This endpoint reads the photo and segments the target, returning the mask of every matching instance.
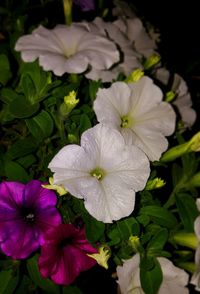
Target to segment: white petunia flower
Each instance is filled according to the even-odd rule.
[[[195,258],[196,270],[191,279],[190,283],[196,286],[195,289],[195,290],[200,291],[200,216],[198,216],[195,221],[194,224],[194,230],[197,237],[199,241],[199,245],[196,250],[195,254]],[[200,198],[199,198],[196,200],[196,204],[199,211],[200,211]]]
[[[160,264],[163,274],[163,280],[159,289],[158,294],[188,294],[189,290],[185,287],[188,281],[188,274],[183,270],[173,265],[171,261],[166,258],[162,257],[158,257],[157,259]],[[140,257],[138,253],[130,259],[124,262],[123,266],[117,266],[118,281],[122,294],[145,294],[141,286],[140,279],[140,268],[139,270]]]
[[[176,98],[173,102],[173,103],[177,108],[180,114],[183,123],[185,128],[191,127],[194,123],[196,119],[196,111],[190,107],[192,107],[192,101],[190,93],[189,93],[187,85],[183,78],[179,75],[175,73],[174,75],[173,82],[171,88],[172,91],[176,94]],[[157,69],[155,74],[158,79],[165,85],[167,85],[169,81],[170,76],[170,72],[166,69],[164,68],[160,68],[158,69]]]
[[[126,146],[123,138],[119,132],[103,125],[99,124],[83,133],[81,139],[81,146],[75,145],[68,145],[61,149],[55,157],[50,161],[49,167],[54,174],[54,183],[57,185],[62,185],[75,197],[84,199],[85,206],[89,213],[98,220],[108,223],[129,215],[133,211],[135,203],[135,192],[143,189],[149,176],[150,170],[148,159],[137,147],[131,146]]]
[[[22,59],[26,62],[31,62],[39,58],[39,63],[45,71],[52,70],[56,76],[60,76],[66,73],[81,73],[87,70],[89,65],[90,65],[96,69],[107,69],[119,60],[119,53],[114,43],[102,36],[95,34],[89,33],[87,29],[83,26],[78,24],[72,24],[71,26],[57,25],[54,29],[50,30],[40,26],[32,32],[32,34],[23,36],[19,38],[14,49],[21,52]]]
[[[86,77],[93,80],[97,80],[101,79],[104,82],[110,82],[114,79],[116,79],[119,73],[124,73],[127,77],[135,68],[142,68],[141,59],[141,55],[135,51],[131,44],[131,43],[125,35],[114,23],[110,22],[104,22],[101,18],[97,17],[92,23],[87,23],[87,26],[90,32],[99,34],[100,33],[105,36],[108,35],[109,39],[116,43],[118,47],[121,52],[122,57],[119,63],[108,70],[98,70],[94,68],[88,73],[87,72]]]
[[[111,127],[120,131],[128,145],[134,144],[135,145],[145,152],[151,161],[158,160],[163,152],[168,148],[168,140],[164,137],[172,134],[175,128],[175,122],[176,118],[175,113],[170,105],[166,102],[162,102],[162,92],[153,82],[149,77],[142,77],[140,80],[134,83],[127,84],[123,82],[119,82],[113,83],[111,87],[107,89],[99,89],[97,93],[97,97],[94,103],[94,110],[97,116],[98,122],[107,124]]]
[[[125,20],[120,19],[114,22],[116,26],[118,26],[121,31],[125,34],[130,41],[134,49],[141,54],[146,57],[149,57],[156,53],[158,56],[158,53],[156,52],[157,46],[154,40],[150,38],[144,27],[142,22],[139,18],[135,17],[136,18],[128,19],[123,19]]]

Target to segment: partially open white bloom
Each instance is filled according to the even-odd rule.
[[[196,270],[191,279],[190,283],[196,286],[195,289],[198,291],[200,291],[200,216],[198,216],[195,221],[194,224],[194,230],[197,237],[199,241],[199,245],[197,249],[196,248],[195,257]],[[200,212],[200,199],[199,197],[196,201],[197,207]]]
[[[162,270],[163,276],[163,280],[157,294],[188,294],[189,290],[186,287],[189,277],[187,273],[183,270],[173,265],[171,261],[166,258],[162,257],[158,257],[157,259],[160,264]],[[117,269],[118,281],[120,288],[122,294],[145,294],[141,286],[140,279],[140,268],[139,270],[140,257],[138,253],[130,259],[124,262],[123,266],[118,266]]]
[[[158,160],[163,152],[168,148],[168,140],[164,137],[170,135],[174,132],[176,116],[174,111],[170,104],[162,101],[162,93],[159,87],[156,86],[151,79],[145,76],[136,82],[127,84],[123,82],[119,82],[113,83],[111,87],[107,89],[99,89],[97,93],[97,97],[94,103],[94,110],[100,123],[108,124],[111,127],[120,131],[125,140],[126,144],[130,145],[133,144],[140,148],[148,156],[151,161]]]
[[[185,127],[191,127],[194,123],[196,119],[196,112],[195,110],[191,108],[192,104],[191,96],[189,92],[188,93],[188,88],[186,83],[180,75],[176,74],[175,73],[172,86],[172,90],[177,94],[177,99],[172,103],[177,106],[178,110],[179,111],[183,122]]]
[[[139,18],[135,17],[136,18],[128,19],[123,19],[125,20],[120,19],[116,21],[115,20],[115,25],[118,26],[121,31],[126,35],[132,44],[133,48],[134,48],[141,54],[146,57],[148,57],[156,53],[157,46],[154,40],[150,38],[144,27],[142,22]]]
[[[70,26],[58,25],[52,30],[40,26],[36,29],[31,34],[20,37],[17,42],[15,48],[17,51],[21,51],[22,59],[26,62],[31,62],[39,58],[39,63],[46,71],[50,70],[54,72],[55,75],[60,76],[66,73],[81,73],[87,70],[88,66],[90,65],[96,69],[107,69],[119,60],[119,53],[114,43],[104,37],[90,33],[85,27],[78,24],[73,24]]]
[[[176,94],[176,98],[173,102],[173,103],[177,108],[180,114],[183,123],[185,128],[190,127],[193,125],[196,119],[196,111],[190,107],[192,107],[192,101],[190,93],[189,93],[187,85],[183,78],[179,75],[175,73],[174,75],[173,82],[171,86],[171,90]],[[169,81],[170,75],[169,71],[167,69],[163,68],[159,68],[156,72],[156,76],[163,84],[167,85]]]
[[[62,148],[49,164],[49,167],[54,174],[54,183],[65,187],[75,197],[84,199],[85,206],[89,213],[98,220],[108,223],[129,215],[133,211],[135,203],[135,192],[144,188],[150,173],[150,169],[148,160],[144,153],[134,146],[126,146],[123,138],[120,133],[116,130],[111,129],[107,126],[99,124],[83,133],[81,139],[81,146],[75,145],[68,145]]]
[[[120,61],[109,70],[98,70],[94,68],[88,73],[86,75],[87,78],[94,80],[100,79],[104,82],[110,82],[114,79],[116,79],[119,73],[124,73],[127,77],[135,68],[142,68],[141,59],[141,55],[135,51],[127,37],[114,23],[110,22],[104,22],[102,18],[97,17],[92,23],[88,23],[87,26],[91,33],[103,34],[104,36],[108,35],[109,39],[111,39],[118,47],[121,52],[122,57]]]

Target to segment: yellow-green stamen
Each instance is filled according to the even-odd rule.
[[[101,180],[102,180],[105,175],[105,172],[100,168],[96,168],[90,172],[90,174],[91,176],[96,178],[96,179],[100,181]]]
[[[124,115],[126,116],[121,117],[121,127],[124,128],[128,128],[132,126],[132,120],[128,115]]]

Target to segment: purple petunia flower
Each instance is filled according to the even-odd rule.
[[[0,249],[8,256],[10,256],[15,259],[20,259],[25,258],[30,255],[33,251],[37,250],[39,246],[44,243],[44,233],[49,229],[61,223],[61,216],[56,208],[57,198],[54,192],[41,187],[42,182],[37,180],[33,180],[26,184],[15,182],[2,182],[0,185]]]
[[[39,258],[39,268],[41,273],[43,277],[47,278],[51,278],[56,284],[64,285],[68,285],[72,283],[81,272],[87,270],[96,264],[95,260],[86,254],[97,253],[97,249],[93,248],[90,244],[86,239],[84,229],[79,229],[75,227],[71,224],[62,224],[57,227],[55,227],[48,231],[45,237],[46,242],[41,249],[41,254]]]
[[[94,10],[95,8],[94,0],[73,0],[74,4],[78,6],[81,6],[79,7],[83,10],[81,11],[87,11]]]

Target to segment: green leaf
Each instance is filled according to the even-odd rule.
[[[87,238],[91,243],[95,243],[97,241],[103,236],[105,228],[105,224],[104,223],[97,220],[88,215],[87,217],[82,217],[84,218],[86,233]]]
[[[112,240],[109,242],[109,246],[115,245],[119,243],[121,241],[127,241],[131,235],[139,235],[140,227],[138,223],[134,217],[130,217],[126,219],[121,221],[118,221],[117,224],[113,225],[107,235]]]
[[[8,104],[12,101],[20,96],[22,95],[20,95],[10,88],[3,88],[0,93],[0,100],[7,104]]]
[[[120,243],[121,239],[120,233],[117,227],[115,226],[114,228],[110,230],[107,234],[111,241],[109,241],[108,245],[111,246],[115,245]]]
[[[90,79],[89,84],[89,94],[90,98],[92,101],[96,98],[96,94],[101,85],[101,81],[91,81]]]
[[[118,221],[117,225],[121,235],[121,239],[124,240],[128,240],[131,235],[139,235],[140,229],[140,227],[138,223],[134,217],[130,217],[121,221]]]
[[[12,75],[10,71],[10,68],[9,61],[6,55],[2,54],[0,56],[0,83],[4,85],[8,82]]]
[[[14,293],[14,291],[18,283],[19,277],[18,270],[17,273],[14,277],[12,270],[5,270],[0,272],[0,294],[10,294]]]
[[[32,281],[27,275],[23,275],[22,279],[20,279],[20,283],[14,293],[15,294],[25,294],[30,293],[30,289],[34,290],[33,286],[33,282]],[[36,289],[36,286],[35,287]]]
[[[156,206],[152,205],[151,205],[141,208],[140,213],[141,214],[148,215],[152,221],[160,225],[161,226],[168,228],[173,228],[177,225],[177,221],[173,214],[169,211],[163,207]]]
[[[37,148],[38,147],[36,143],[33,139],[29,137],[30,138],[21,139],[15,142],[8,150],[6,154],[9,158],[13,160],[14,159],[21,157],[23,157],[29,154],[34,152]]]
[[[172,167],[172,175],[173,185],[174,187],[178,184],[182,177],[183,173],[182,169],[178,164],[174,163]]]
[[[59,83],[56,83],[56,81],[53,85],[51,78],[51,73],[49,72],[44,71],[39,65],[37,61],[36,62],[28,63],[23,63],[21,69],[22,77],[21,75],[20,85],[27,99],[27,100],[31,101],[32,104],[37,103],[41,101],[47,97],[48,91]]]
[[[36,112],[37,112],[39,108],[39,104],[38,103],[34,104],[31,104],[30,101],[25,98],[25,96],[21,95],[19,96],[10,102],[9,108],[11,115],[12,115],[17,118],[26,118],[31,116]]]
[[[167,241],[168,237],[168,233],[167,229],[163,229],[165,228],[161,229],[153,236],[153,237],[148,244],[147,247],[148,254],[158,255],[163,248],[163,247]]]
[[[36,162],[36,160],[35,156],[31,155],[26,155],[28,156],[21,157],[17,160],[17,164],[18,162],[22,167],[26,168],[25,169],[30,167],[32,164]]]
[[[0,120],[2,124],[12,121],[12,120],[16,118],[10,113],[10,111],[9,106],[4,104],[2,110],[0,112]]]
[[[12,181],[16,181],[25,182],[29,181],[29,176],[26,172],[24,168],[17,163],[13,161],[5,161],[5,174],[8,179],[8,180]]]
[[[148,268],[147,266],[142,266],[145,265],[148,263],[147,257],[146,257],[142,259],[140,265],[140,279],[142,288],[146,294],[153,294],[158,293],[159,288],[162,282],[163,277],[161,268],[159,263],[155,258],[153,261],[153,267],[149,269]]]
[[[48,137],[52,134],[54,125],[53,121],[49,113],[43,110],[40,113],[34,117],[30,119],[26,119],[26,124],[28,128],[31,133],[38,141],[42,141],[43,139]]]
[[[48,279],[46,279],[42,278],[39,271],[37,262],[38,256],[39,255],[36,255],[31,258],[27,260],[27,266],[28,272],[32,281],[42,289],[48,292],[49,293],[57,293],[59,294],[59,286],[55,285],[53,282]]]
[[[70,286],[66,287],[63,287],[62,290],[62,294],[82,294],[82,291],[78,288],[75,286]]]
[[[197,209],[195,201],[191,196],[191,195],[180,193],[175,196],[176,203],[181,220],[184,226],[184,229],[189,232],[193,232],[194,230],[194,222],[199,213]]]
[[[34,104],[37,100],[37,95],[35,86],[30,76],[28,74],[26,75],[22,75],[21,82],[22,90],[26,98],[30,103],[30,104]]]
[[[92,127],[90,120],[87,114],[86,115],[85,113],[81,115],[80,120],[80,127],[79,125],[80,134],[81,134],[86,130]]]

